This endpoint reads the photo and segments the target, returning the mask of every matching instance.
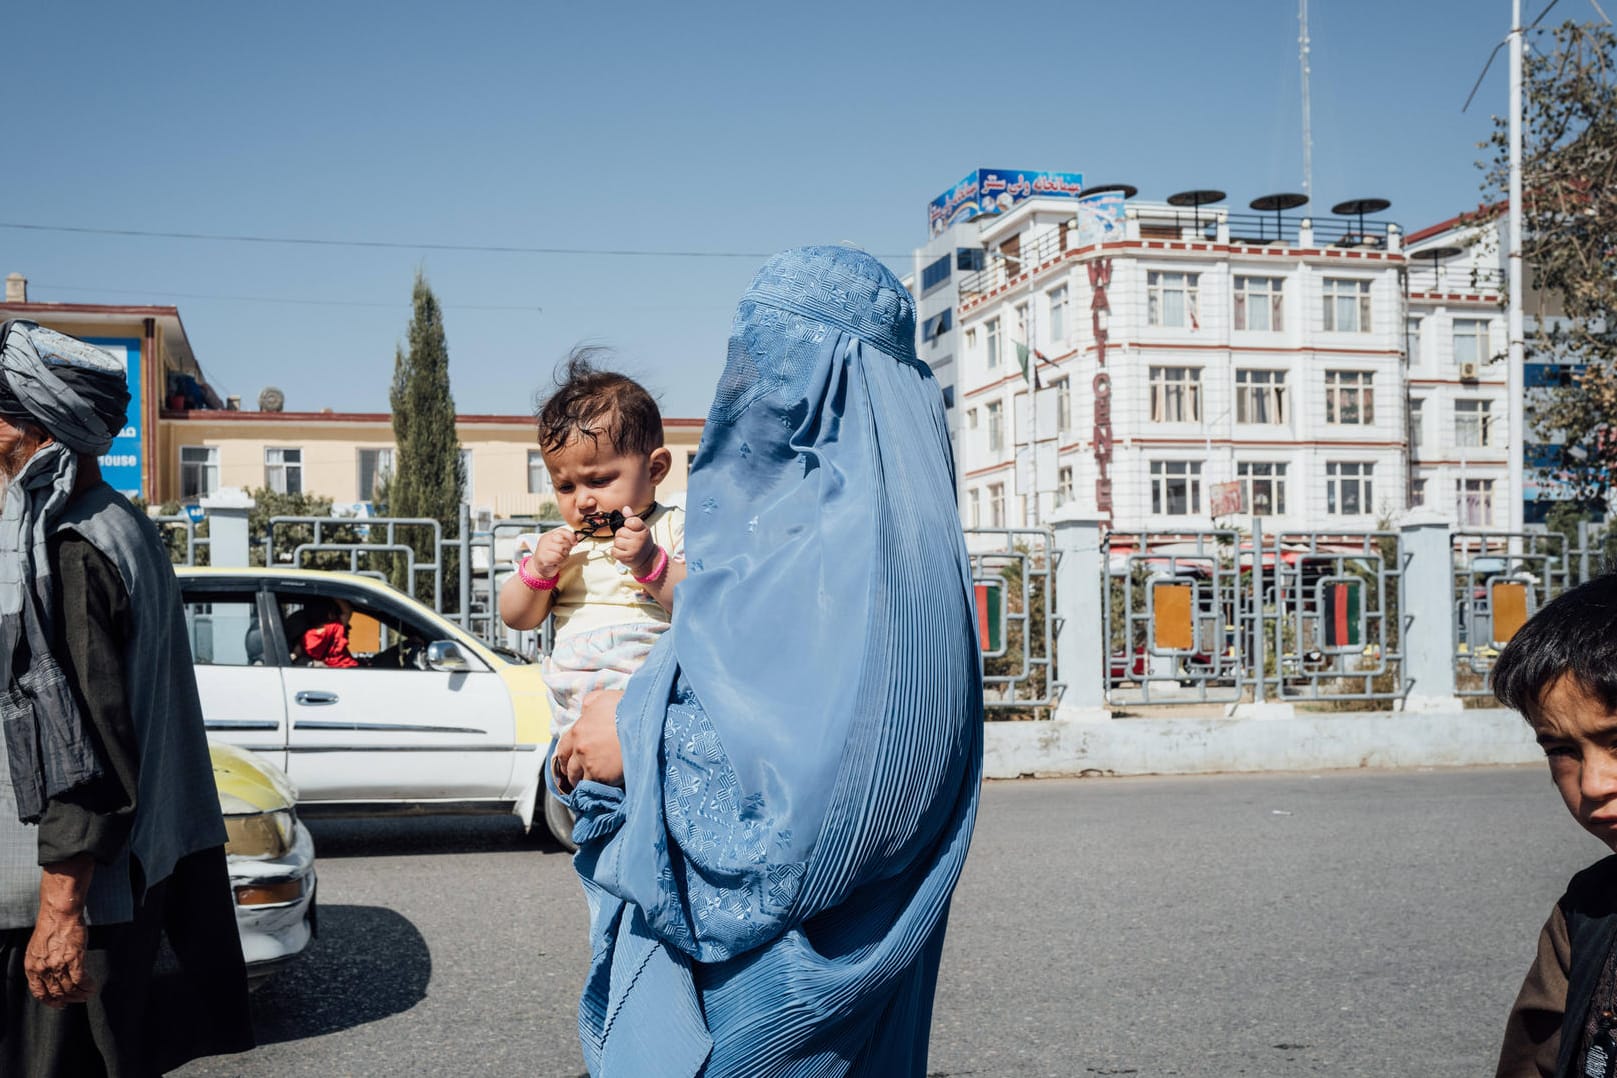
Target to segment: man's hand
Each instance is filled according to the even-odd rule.
[[[568,793],[586,779],[608,785],[622,787],[624,779],[621,748],[616,728],[616,710],[624,694],[619,691],[596,690],[587,694],[582,701],[580,719],[561,736],[554,754],[553,765],[558,787],[564,793]]]
[[[646,523],[638,515],[626,515],[623,527],[614,534],[612,553],[615,560],[629,568],[635,577],[642,577],[651,569],[656,557],[656,545]]]
[[[44,1004],[55,1009],[87,1001],[98,988],[86,969],[87,930],[83,921],[83,909],[94,864],[88,853],[44,867],[40,891],[40,906],[33,933],[25,953],[24,969],[31,993]]]
[[[570,528],[555,528],[540,536],[528,567],[528,574],[549,580],[558,576],[571,550],[578,540]]]

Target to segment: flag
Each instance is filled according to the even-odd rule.
[[[1019,365],[1025,382],[1030,382],[1036,390],[1043,388],[1039,378],[1036,365],[1030,361],[1030,349],[1026,344],[1018,342],[1015,346]],[[1040,362],[1044,362],[1044,356],[1035,350],[1031,352],[1031,357],[1035,358]]]

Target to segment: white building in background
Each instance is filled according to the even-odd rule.
[[[1499,255],[1473,243],[1417,263],[1395,224],[1138,203],[1115,190],[1079,198],[1033,198],[953,224],[916,253],[919,355],[934,364],[951,393],[963,521],[970,528],[1035,526],[1069,501],[1124,531],[1177,532],[1246,523],[1243,516],[1214,517],[1215,486],[1240,483],[1248,512],[1265,518],[1265,531],[1364,531],[1419,504],[1471,526],[1503,528],[1507,522],[1503,384],[1503,319],[1496,290],[1424,288],[1426,271],[1471,282],[1471,262]],[[1037,390],[1023,374],[1017,345],[1036,353]],[[948,254],[948,280],[926,272]]]

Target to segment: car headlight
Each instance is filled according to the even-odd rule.
[[[226,855],[254,858],[277,858],[283,856],[292,845],[295,825],[292,810],[281,810],[267,813],[228,815],[224,817],[227,834]]]

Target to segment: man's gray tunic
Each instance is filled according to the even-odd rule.
[[[70,502],[55,527],[79,533],[115,566],[129,594],[136,628],[125,653],[129,701],[139,754],[137,806],[129,845],[115,865],[99,867],[93,876],[87,914],[92,925],[130,921],[140,896],[132,893],[128,862],[131,852],[138,861],[147,887],[166,879],[181,856],[225,843],[177,580],[156,527],[110,486],[100,485]],[[0,738],[0,929],[32,926],[38,910],[40,873],[37,863],[37,828],[18,821],[4,742]]]

